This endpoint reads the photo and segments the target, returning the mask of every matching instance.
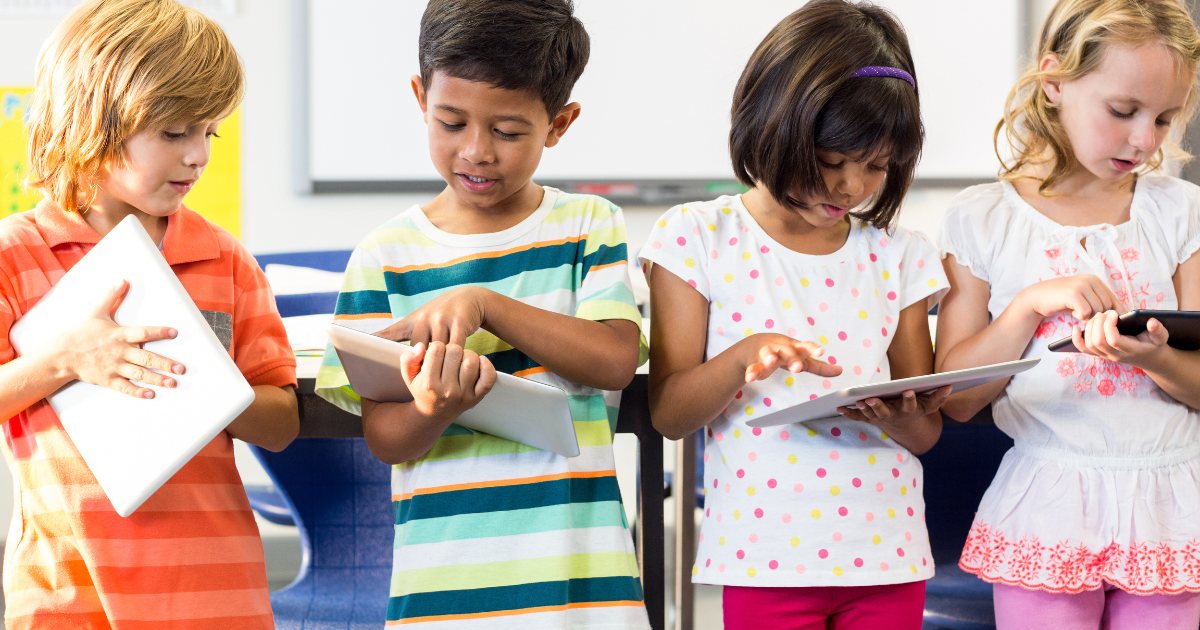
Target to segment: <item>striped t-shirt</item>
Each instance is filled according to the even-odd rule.
[[[169,627],[194,629],[273,628],[261,539],[234,461],[232,437],[222,431],[131,515],[118,516],[45,399],[3,423],[3,451],[18,485],[13,518],[4,549],[5,624],[8,629],[83,628],[134,630]],[[184,207],[169,217],[162,253],[251,385],[295,386],[295,362],[266,280],[253,259],[233,236]],[[0,364],[14,360],[15,353],[8,341],[8,329],[101,239],[76,212],[65,212],[46,200],[33,210],[0,220]]]
[[[392,468],[395,540],[387,623],[462,628],[648,628],[637,563],[619,495],[611,446],[617,409],[607,407],[601,391],[561,379],[488,331],[479,330],[468,338],[467,347],[489,358],[498,370],[560,387],[568,393],[581,455],[572,459],[451,424],[426,455]],[[547,187],[541,205],[527,219],[507,230],[491,234],[455,235],[437,229],[416,206],[373,231],[353,253],[338,302],[336,319],[372,329],[411,312],[446,291],[464,285],[481,286],[548,311],[594,320],[625,319],[640,324],[628,277],[624,222],[620,209],[598,197],[566,194]],[[359,399],[350,388],[333,349],[328,348],[317,382],[317,393],[351,412],[359,413]]]

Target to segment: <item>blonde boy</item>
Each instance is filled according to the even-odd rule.
[[[235,238],[182,205],[183,198],[205,170],[219,122],[237,107],[243,94],[243,74],[237,55],[217,24],[172,0],[89,0],[73,12],[55,32],[39,59],[30,123],[31,184],[47,194],[36,209],[0,220],[0,419],[4,419],[4,453],[19,487],[15,517],[4,548],[5,625],[9,628],[182,628],[273,628],[260,537],[233,460],[233,437],[274,450],[283,449],[296,435],[295,363],[267,283],[252,258]],[[114,286],[81,325],[66,331],[46,350],[17,358],[7,339],[10,327],[113,227],[129,215],[140,220],[257,394],[253,404],[128,518],[117,515],[44,398],[68,382],[81,380],[147,399],[189,377],[185,365],[142,349],[140,343],[176,336],[168,327],[119,327],[111,320],[129,285]]]

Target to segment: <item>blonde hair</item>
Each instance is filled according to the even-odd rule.
[[[1097,69],[1107,49],[1113,45],[1136,47],[1149,43],[1159,43],[1176,55],[1182,69],[1194,75],[1182,112],[1175,119],[1171,133],[1180,135],[1197,104],[1197,88],[1194,76],[1200,58],[1200,38],[1185,6],[1176,0],[1059,0],[1044,21],[1033,60],[1010,92],[1005,104],[1005,115],[995,129],[994,146],[1002,164],[999,178],[1010,181],[1029,176],[1024,173],[1027,167],[1053,162],[1052,168],[1039,187],[1039,193],[1046,197],[1051,187],[1075,167],[1076,161],[1067,135],[1060,121],[1056,106],[1050,102],[1040,84],[1042,80],[1065,82],[1077,79]],[[1138,172],[1150,172],[1160,167],[1166,157],[1184,159],[1191,158],[1169,136],[1156,153]],[[1006,162],[1000,152],[1000,137],[1002,129],[1014,158]],[[1055,55],[1059,66],[1044,72],[1038,69],[1045,55]]]
[[[221,28],[206,16],[173,0],[90,0],[74,10],[52,35],[40,54],[28,123],[30,172],[27,186],[40,189],[62,209],[79,211],[90,206],[96,195],[95,173],[108,161],[124,164],[124,145],[130,136],[144,129],[214,121],[227,117],[241,102],[245,88],[241,61]]]

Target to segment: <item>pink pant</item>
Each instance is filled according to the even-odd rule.
[[[925,581],[894,585],[846,587],[747,587],[725,586],[723,592],[724,630],[844,630],[859,629],[920,630],[925,594]]]
[[[997,630],[1117,630],[1134,629],[1173,630],[1180,629],[1195,630],[1200,624],[1200,593],[1185,593],[1178,595],[1134,595],[1107,584],[1103,590],[1086,591],[1076,594],[1058,594],[995,583],[993,588]]]

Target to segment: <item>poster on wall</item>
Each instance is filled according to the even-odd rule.
[[[186,206],[240,238],[240,109],[220,124],[217,137],[212,138],[209,164],[203,175],[184,200]],[[0,217],[32,209],[43,196],[36,190],[26,190],[24,184],[28,174],[27,139],[25,132],[25,118],[28,112],[32,88],[24,87],[0,87]]]

